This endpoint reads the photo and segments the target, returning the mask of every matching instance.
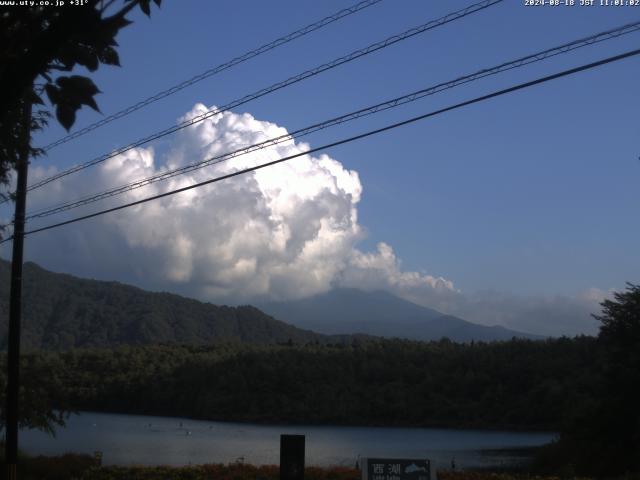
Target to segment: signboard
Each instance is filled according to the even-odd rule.
[[[362,480],[430,480],[431,476],[431,465],[429,460],[423,459],[398,459],[366,458],[362,463]]]

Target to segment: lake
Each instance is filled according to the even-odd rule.
[[[50,455],[72,452],[92,454],[96,451],[103,451],[103,465],[179,465],[243,461],[257,465],[279,463],[279,434],[306,434],[306,464],[321,466],[354,466],[358,456],[429,458],[437,468],[450,468],[452,458],[458,468],[472,468],[508,466],[527,459],[526,447],[540,446],[555,439],[555,433],[412,428],[262,425],[204,421],[179,418],[96,413],[83,412],[69,417],[66,428],[57,430],[55,438],[37,431],[22,431],[20,435],[20,448],[28,453]]]

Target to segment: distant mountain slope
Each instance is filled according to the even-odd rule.
[[[537,339],[541,337],[506,329],[500,326],[485,326],[472,323],[407,301],[383,291],[366,292],[355,289],[336,289],[324,294],[296,301],[267,303],[259,304],[259,308],[268,313],[291,324],[326,334],[343,334],[364,333],[377,336],[406,338],[416,340],[438,340],[445,337],[457,342],[507,340],[513,337]]]
[[[209,304],[167,293],[153,293],[119,283],[82,279],[69,275],[50,272],[33,263],[24,263],[22,345],[27,348],[62,349],[77,347],[164,343],[201,344],[224,341],[236,341],[258,343],[283,343],[290,339],[296,343],[338,341],[346,339],[331,338],[297,328],[275,319],[252,306],[231,307]],[[0,259],[0,345],[5,346],[8,319],[10,263]]]

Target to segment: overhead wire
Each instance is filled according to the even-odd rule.
[[[364,0],[295,31],[288,34],[205,71],[165,90],[159,92],[135,104],[121,110],[83,128],[46,145],[41,149],[48,151],[56,147],[88,133],[145,107],[226,70],[306,35],[339,20],[379,3],[384,0]]]
[[[532,54],[466,75],[386,101],[306,127],[235,150],[138,180],[94,194],[28,213],[25,219],[27,221],[38,218],[42,218],[83,206],[181,175],[229,160],[233,158],[293,140],[312,133],[350,121],[397,107],[440,92],[493,75],[534,63],[587,46],[592,45],[640,30],[640,21],[636,21]]]
[[[43,179],[29,186],[27,190],[30,191],[41,187],[56,180],[98,164],[116,156],[203,121],[210,117],[244,104],[273,92],[354,60],[440,26],[462,18],[500,3],[505,0],[483,0],[451,13],[408,30],[400,34],[392,36],[329,62],[311,69],[233,101],[221,107],[215,108],[168,128],[150,135],[113,151]]]
[[[601,66],[635,56],[640,54],[640,49],[636,49],[627,52],[609,57],[603,59],[532,80],[449,106],[363,133],[343,139],[265,163],[206,180],[201,182],[114,207],[24,232],[27,235],[45,231],[142,204],[158,199],[166,197],[255,171],[306,155],[331,148],[375,135],[407,125],[428,118],[510,93]],[[9,241],[12,236],[0,242],[0,244]]]

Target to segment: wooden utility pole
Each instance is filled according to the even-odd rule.
[[[6,449],[7,479],[16,480],[17,455],[18,451],[19,373],[20,347],[21,313],[22,300],[21,296],[22,284],[23,250],[28,168],[30,145],[31,103],[25,100],[23,104],[23,135],[21,141],[20,152],[16,167],[17,177],[12,254],[8,343],[8,377],[6,401]]]

